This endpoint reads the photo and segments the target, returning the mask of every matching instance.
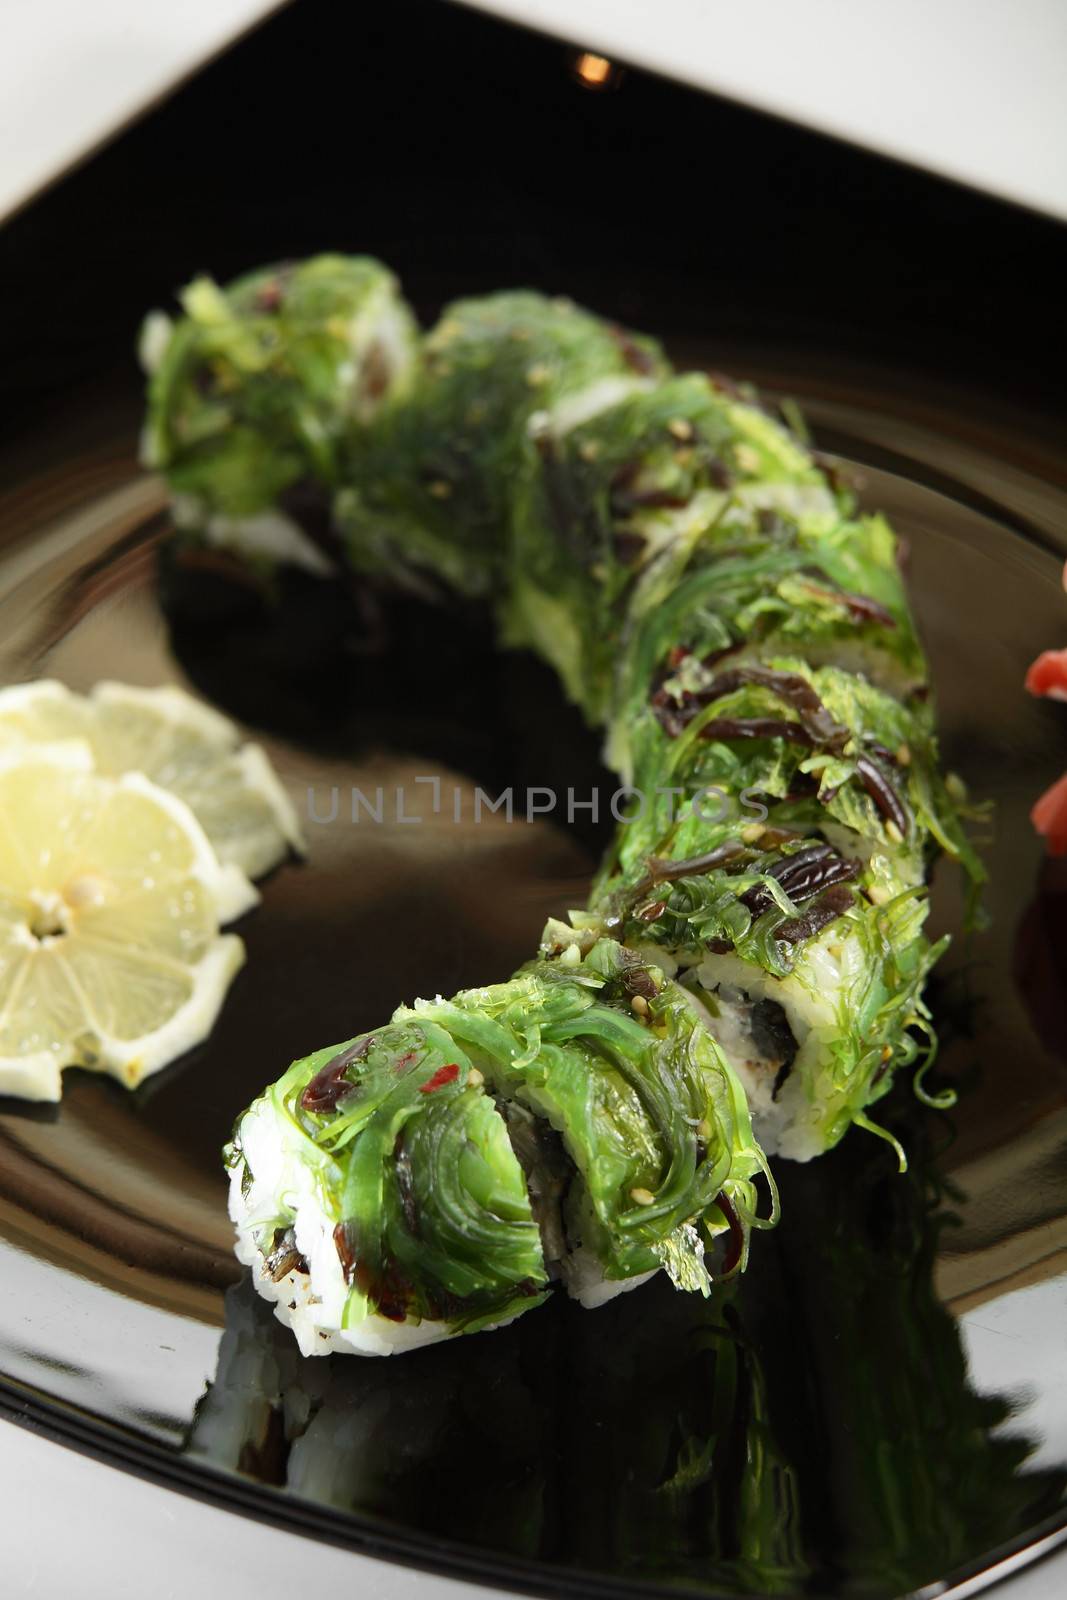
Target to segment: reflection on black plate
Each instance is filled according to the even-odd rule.
[[[238,1110],[295,1055],[359,1031],[411,996],[505,977],[528,953],[545,916],[581,902],[600,839],[546,820],[455,827],[449,813],[422,826],[310,823],[311,861],[276,873],[246,930],[250,957],[210,1042],[130,1096],[113,1084],[71,1072],[58,1111],[0,1106],[0,1396],[6,1409],[134,1466],[282,1523],[422,1562],[543,1589],[635,1583],[661,1591],[895,1596],[974,1570],[1067,1520],[1067,1418],[1058,1404],[1067,1241],[1067,1116],[1061,975],[1067,968],[1058,883],[1026,821],[1030,800],[1067,762],[1063,709],[1025,699],[1021,678],[1036,647],[1061,641],[1066,611],[1048,530],[1067,525],[1064,499],[1010,453],[972,452],[854,405],[811,405],[827,441],[867,467],[867,501],[888,511],[911,544],[913,591],[930,646],[948,761],[995,804],[990,933],[949,953],[930,994],[944,1043],[939,1075],[964,1091],[951,1115],[920,1112],[902,1083],[886,1105],[913,1164],[902,1180],[886,1147],[858,1133],[810,1168],[780,1166],[785,1220],[759,1241],[746,1279],[706,1303],[655,1283],[592,1314],[558,1303],[508,1329],[388,1361],[302,1360],[235,1269],[218,1151]],[[465,793],[513,784],[589,787],[600,774],[594,745],[536,663],[497,653],[481,617],[288,581],[274,597],[180,562],[164,547],[156,487],[117,472],[108,487],[65,466],[50,481],[50,504],[65,510],[47,538],[0,552],[0,679],[50,673],[81,689],[104,675],[142,683],[183,680],[254,727],[305,813],[309,792],[394,785],[435,770]],[[945,874],[934,892],[934,932],[959,925],[958,889]]]
[[[346,1512],[372,1512],[398,1526],[416,1516],[425,1535],[560,1567],[732,1593],[781,1594],[811,1585],[818,1591],[900,1593],[964,1565],[1054,1512],[1063,1499],[1067,1472],[1024,1470],[1032,1441],[997,1431],[1011,1414],[1007,1398],[976,1395],[969,1385],[959,1332],[931,1286],[940,1229],[947,1225],[923,1158],[901,1180],[858,1139],[806,1171],[781,1172],[792,1226],[781,1231],[740,1286],[706,1303],[659,1282],[592,1315],[561,1303],[482,1342],[435,1347],[401,1361],[305,1360],[246,1283],[230,1290],[217,1376],[197,1411],[186,1449],[201,1458]],[[915,1151],[923,1136],[912,1117],[897,1129]]]

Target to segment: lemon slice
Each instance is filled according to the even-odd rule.
[[[76,1065],[111,1074],[130,1088],[203,1040],[212,1029],[230,984],[245,959],[241,938],[219,934],[220,865],[206,836],[187,804],[137,773],[111,779],[94,771],[90,747],[67,741],[59,745],[0,752],[0,1091],[35,1100],[59,1100],[63,1067]]]
[[[57,682],[41,681],[0,690],[0,747],[83,738],[91,746],[97,771],[110,777],[137,771],[187,802],[200,822],[223,865],[251,879],[265,875],[291,851],[305,848],[294,808],[260,746],[240,743],[239,731],[231,722],[175,687],[142,690],[115,683],[99,683],[88,698],[73,693]],[[231,876],[222,921],[230,920],[244,895],[244,910],[257,898]]]

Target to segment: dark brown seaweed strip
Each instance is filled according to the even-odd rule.
[[[747,853],[747,848],[738,840],[727,840],[709,851],[699,855],[674,861],[656,857],[649,857],[646,863],[646,874],[630,892],[634,900],[638,899],[657,885],[708,872]]]
[[[712,719],[700,729],[699,737],[706,740],[719,739],[725,741],[746,738],[779,738],[811,748],[816,748],[816,740],[802,723],[767,717]]]
[[[850,881],[859,874],[859,863],[842,858],[830,845],[818,844],[777,861],[769,868],[767,875],[774,878],[791,900],[800,904],[832,886]],[[773,901],[769,890],[761,885],[755,885],[739,898],[755,917],[769,908]]]
[[[903,838],[909,832],[910,820],[904,801],[888,777],[876,761],[866,755],[861,755],[856,762],[856,774],[865,790],[873,800],[886,821],[895,825]]]
[[[783,922],[775,932],[775,937],[784,943],[793,944],[799,943],[811,937],[850,908],[853,903],[852,892],[842,884],[831,886],[820,901],[810,907],[801,915]]]
[[[373,1040],[373,1035],[366,1038],[347,1048],[331,1059],[310,1081],[305,1088],[300,1099],[300,1108],[320,1115],[334,1112],[340,1099],[355,1087],[346,1076],[348,1067],[365,1058]]]

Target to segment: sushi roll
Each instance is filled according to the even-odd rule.
[[[545,953],[509,982],[399,1009],[386,1028],[299,1061],[239,1119],[227,1156],[238,1255],[308,1356],[336,1349],[382,1355],[505,1323],[541,1304],[557,1282],[586,1306],[595,1306],[664,1269],[678,1287],[708,1293],[711,1281],[706,1252],[724,1234],[723,1275],[744,1265],[750,1229],[758,1225],[756,1180],[766,1165],[753,1139],[743,1092],[689,994],[614,941],[572,933],[547,937]]]
[[[230,1154],[239,1251],[292,1322],[303,1347],[388,1350],[480,1326],[495,1326],[532,1306],[558,1281],[588,1306],[664,1268],[678,1287],[708,1291],[707,1245],[728,1233],[727,1267],[743,1264],[756,1215],[753,1182],[768,1151],[805,1161],[835,1145],[853,1124],[889,1138],[867,1114],[902,1067],[912,1067],[921,1097],[935,1039],[921,993],[945,942],[927,940],[928,881],[935,859],[947,855],[978,889],[983,871],[961,824],[961,796],[941,774],[928,670],[903,587],[895,538],[884,518],[863,514],[845,483],[751,392],[706,375],[674,373],[655,343],[624,332],[569,303],[522,292],[460,302],[425,337],[409,379],[365,426],[345,432],[332,467],[336,523],[357,572],[387,573],[433,593],[486,597],[505,643],[532,646],[554,666],[570,696],[604,736],[607,759],[631,801],[584,910],[546,929],[537,961],[510,982],[399,1012],[365,1049],[308,1057],[242,1118]],[[427,1150],[442,1160],[452,1139],[480,1150],[512,1209],[496,1218],[486,1176],[455,1201],[475,1220],[466,1247],[452,1217],[413,1229],[403,1201],[416,1171],[373,1118],[380,1093],[408,1113]],[[345,1107],[320,1125],[304,1097],[320,1072],[343,1061]],[[465,1171],[454,1143],[450,1173],[459,1184]]]
[[[619,836],[592,903],[638,949],[650,944],[704,1007],[712,1031],[745,1085],[758,1137],[768,1151],[804,1161],[836,1144],[853,1122],[869,1125],[864,1109],[888,1091],[896,1068],[919,1062],[923,1037],[933,1039],[921,993],[926,976],[945,946],[926,941],[927,871],[939,848],[972,866],[969,848],[938,772],[927,704],[905,707],[858,676],[778,654],[709,664],[700,644],[694,657],[676,652],[650,687],[647,712],[633,724],[637,790],[657,797]]]
[[[324,255],[258,270],[223,288],[207,277],[197,278],[180,293],[183,314],[175,323],[163,312],[150,313],[141,331],[140,356],[149,376],[147,419],[142,442],[143,463],[166,474],[175,520],[189,540],[222,549],[267,571],[287,562],[324,576],[338,569],[330,513],[343,439],[371,421],[388,397],[404,390],[414,363],[415,325],[391,272],[371,258]]]

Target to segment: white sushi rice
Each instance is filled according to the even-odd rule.
[[[262,560],[272,566],[286,564],[298,567],[318,577],[331,577],[337,568],[291,517],[277,508],[241,518],[215,515],[193,522],[210,547],[224,549],[244,560]],[[180,526],[184,520],[175,502],[175,520]]]
[[[324,1182],[332,1169],[335,1182],[339,1176],[328,1156],[318,1165],[309,1159],[308,1144],[289,1120],[278,1115],[268,1095],[255,1102],[240,1122],[240,1142],[252,1179],[244,1194],[245,1161],[236,1163],[230,1178],[229,1213],[237,1232],[237,1259],[250,1268],[257,1293],[274,1304],[275,1316],[293,1331],[303,1356],[323,1356],[335,1351],[370,1356],[392,1356],[456,1336],[449,1323],[428,1320],[397,1322],[372,1313],[345,1328],[343,1321],[349,1290],[333,1236],[336,1221],[324,1204]],[[291,1217],[296,1247],[308,1264],[308,1272],[293,1270],[275,1282],[264,1266],[280,1216]],[[497,1329],[516,1319],[511,1315],[490,1326]]]
[[[236,1255],[250,1268],[257,1293],[274,1304],[275,1316],[293,1331],[303,1356],[320,1356],[335,1350],[365,1355],[390,1355],[448,1338],[450,1328],[442,1322],[399,1323],[373,1314],[346,1328],[342,1324],[349,1290],[333,1236],[335,1223],[323,1203],[323,1171],[308,1160],[306,1142],[287,1119],[280,1118],[268,1096],[257,1101],[240,1122],[240,1142],[253,1180],[242,1195],[244,1163],[238,1162],[231,1174],[229,1212],[237,1231]],[[291,1216],[296,1246],[309,1265],[307,1273],[294,1270],[275,1282],[265,1268],[279,1214]]]
[[[840,1031],[840,1018],[849,991],[862,973],[866,961],[860,938],[837,921],[805,946],[792,974],[780,979],[733,954],[706,955],[693,970],[699,984],[715,1000],[719,1015],[702,1006],[707,1026],[743,1083],[751,1110],[754,1134],[767,1154],[776,1154],[804,1162],[824,1152],[825,1142],[821,1108],[811,1096],[811,1088],[821,1080],[820,1064],[827,1059],[830,1042]],[[761,1058],[744,1023],[742,1008],[731,999],[731,991],[744,991],[749,1001],[770,1000],[782,1006],[797,1045],[797,1055],[776,1097],[774,1091],[779,1065]]]
[[[838,1033],[847,993],[865,968],[865,958],[859,937],[838,920],[805,945],[795,968],[787,978],[778,978],[734,954],[704,954],[695,961],[690,951],[673,951],[647,942],[629,946],[672,978],[683,968],[716,1003],[717,1015],[690,989],[687,994],[744,1086],[757,1140],[765,1152],[804,1162],[824,1152],[826,1142],[819,1108],[804,1088],[819,1081],[819,1061],[825,1058],[828,1040]],[[793,1064],[776,1097],[774,1091],[780,1064],[758,1055],[746,1017],[752,1004],[764,999],[781,1005],[798,1048]],[[853,856],[860,855],[858,835],[841,828],[841,842]]]
[[[569,1255],[565,1267],[565,1283],[568,1294],[588,1310],[596,1309],[623,1294],[639,1287],[658,1274],[659,1268],[621,1280],[606,1278],[601,1263],[592,1251],[580,1246]]]

